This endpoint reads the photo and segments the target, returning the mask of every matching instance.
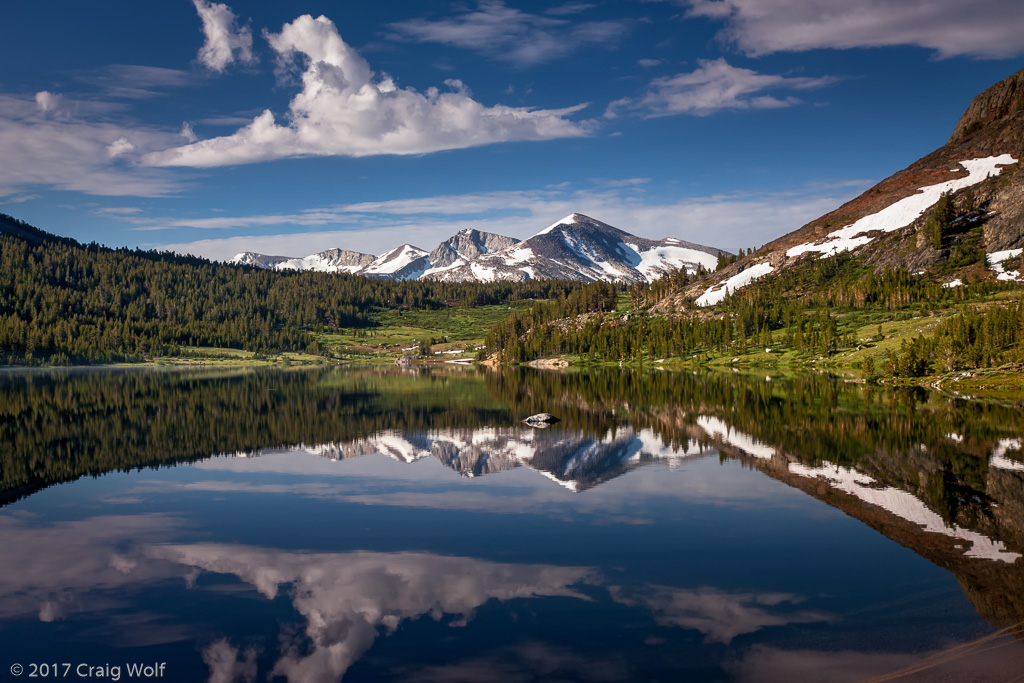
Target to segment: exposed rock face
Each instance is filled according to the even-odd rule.
[[[518,243],[518,239],[471,229],[465,229],[438,245],[429,255],[432,268],[445,268],[451,266],[461,259],[467,263],[480,256],[507,248]]]
[[[951,144],[985,127],[1004,122],[1010,117],[1024,110],[1024,68],[1011,76],[992,86],[976,96],[958,122],[949,141]]]

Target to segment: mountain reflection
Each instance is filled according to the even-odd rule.
[[[980,402],[915,390],[889,390],[849,384],[827,376],[773,377],[733,374],[612,371],[587,373],[434,369],[415,374],[338,368],[305,371],[9,373],[0,376],[0,494],[7,503],[56,483],[107,472],[203,460],[224,452],[252,456],[280,449],[300,449],[337,461],[377,452],[407,464],[433,458],[467,478],[529,467],[584,498],[609,482],[655,462],[677,466],[704,455],[734,460],[830,504],[954,574],[980,613],[999,627],[1024,621],[1024,462],[1021,451],[1024,417],[1019,405]],[[381,628],[424,614],[468,615],[481,600],[506,599],[497,579],[511,568],[475,567],[483,584],[463,587],[476,597],[462,601],[452,593],[365,609],[325,599],[323,613],[300,601],[295,608],[308,619],[313,652],[282,658],[280,672],[298,676],[305,666],[342,672]],[[82,567],[113,586],[159,561],[234,575],[269,596],[280,587],[308,581],[303,562],[325,572],[327,559],[254,549],[178,545],[145,555],[147,562],[121,552]],[[624,604],[646,605],[666,623],[699,624],[687,611],[711,598],[648,586],[642,591],[616,593]],[[578,597],[569,586],[591,580],[584,569],[531,568],[521,579],[532,595]],[[755,625],[771,624],[771,614],[784,606],[791,621],[824,618],[798,607],[790,595],[771,603],[746,595],[735,608]],[[57,619],[73,605],[38,587],[18,593],[42,619]],[[245,667],[245,651],[222,642],[207,657],[225,667]],[[562,421],[549,430],[521,426],[522,417],[539,412],[555,413]],[[47,555],[27,538],[42,560],[25,559],[25,573],[42,576],[61,569],[38,566]],[[355,585],[348,574],[306,586],[312,592]],[[372,554],[345,556],[353,568],[385,562]],[[427,578],[398,568],[395,581],[418,585]],[[721,643],[735,634],[709,625],[708,636]],[[425,564],[454,560],[416,555]],[[140,515],[135,523],[144,526],[155,519]],[[677,606],[654,609],[652,601]],[[5,540],[18,529],[2,528]],[[234,468],[252,467],[239,459]]]
[[[428,457],[433,457],[461,475],[471,477],[505,471],[522,466],[530,467],[573,491],[582,491],[622,475],[631,469],[655,461],[677,462],[683,459],[718,452],[692,440],[683,445],[667,446],[651,429],[635,430],[626,426],[599,436],[591,436],[580,430],[517,428],[483,428],[475,430],[439,430],[417,433],[388,432],[358,440],[304,447],[310,452],[334,460],[356,457],[377,452],[407,464]]]

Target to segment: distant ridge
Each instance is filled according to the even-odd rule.
[[[274,256],[245,252],[233,257],[231,263],[280,270],[314,270],[324,272],[344,272],[388,279],[432,279],[444,281],[522,281],[534,279],[559,279],[583,281],[650,282],[668,272],[683,269],[692,274],[701,269],[714,270],[722,250],[671,238],[656,240],[639,237],[582,214],[573,213],[523,241],[513,238],[471,229],[461,230],[429,252],[409,244],[392,249],[378,257],[334,248],[302,258]]]

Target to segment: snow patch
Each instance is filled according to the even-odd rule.
[[[1022,556],[1017,553],[1007,551],[1003,542],[993,540],[979,533],[956,526],[947,526],[940,516],[932,511],[914,496],[902,490],[891,487],[883,488],[872,488],[873,478],[851,469],[824,462],[823,467],[811,468],[799,463],[789,463],[789,471],[799,476],[810,478],[825,478],[832,486],[921,527],[927,532],[938,533],[971,543],[971,547],[964,553],[968,557],[1012,563]]]
[[[440,273],[464,266],[468,262],[463,259],[459,258],[451,264],[447,266],[442,266],[432,267],[424,271],[422,277],[428,276],[436,273]]]
[[[942,288],[951,288],[963,286],[962,280],[958,278],[948,282],[942,284]]]
[[[580,214],[574,213],[549,226],[536,234],[539,235],[547,234],[556,228],[562,225],[570,225],[575,223],[578,215]]]
[[[1015,249],[1005,250],[986,254],[986,260],[990,268],[997,273],[997,280],[1008,281],[1021,281],[1021,275],[1019,271],[1006,271],[1002,265],[1004,261],[1019,256],[1024,250],[1019,248]]]
[[[771,459],[776,453],[775,449],[746,434],[737,431],[721,420],[713,416],[700,415],[696,419],[697,424],[712,438],[718,438],[725,443],[733,446],[756,458],[763,459]]]
[[[960,165],[969,172],[967,176],[930,186],[920,188],[918,192],[836,231],[830,232],[822,243],[806,243],[790,248],[786,253],[787,257],[794,257],[809,252],[817,252],[824,255],[853,250],[873,240],[864,233],[876,231],[889,233],[909,225],[939,200],[942,194],[971,186],[981,182],[991,175],[999,175],[1001,170],[998,165],[1012,164],[1018,161],[1008,154],[997,156],[961,161]]]
[[[501,257],[505,264],[510,266],[519,263],[525,262],[533,258],[533,249],[526,247],[528,248],[516,248],[506,255]]]
[[[999,441],[990,455],[989,462],[990,467],[1012,471],[1024,471],[1024,463],[1012,460],[1006,457],[1006,453],[1010,450],[1021,451],[1021,439],[1004,439]]]
[[[470,263],[470,268],[473,275],[478,279],[485,282],[492,282],[495,278],[495,268],[488,268],[478,263]]]
[[[423,250],[406,244],[381,254],[371,265],[366,268],[365,272],[369,274],[377,274],[388,275],[393,274],[409,265],[414,261],[429,254]]]
[[[762,262],[751,266],[730,278],[711,287],[707,290],[696,301],[696,305],[704,307],[720,303],[729,294],[772,272],[774,268],[767,262]]]
[[[658,246],[642,251],[638,245],[624,244],[638,254],[640,261],[634,266],[644,277],[647,281],[652,282],[660,277],[667,271],[685,267],[688,273],[696,272],[698,264],[712,272],[717,267],[717,257],[702,251],[672,245]]]

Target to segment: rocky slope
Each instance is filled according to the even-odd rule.
[[[432,268],[437,271],[465,264],[483,255],[505,249],[519,243],[518,239],[471,229],[465,229],[443,242],[430,252],[429,257]]]
[[[877,270],[895,267],[937,277],[951,285],[986,278],[1016,279],[1020,270],[1014,260],[1024,242],[1024,174],[1018,172],[1024,156],[1024,69],[977,95],[958,122],[947,144],[884,180],[850,202],[788,234],[769,243],[747,257],[667,298],[657,308],[663,311],[678,310],[686,300],[694,300],[700,306],[711,306],[723,300],[726,295],[776,271],[843,252],[854,252]],[[943,228],[939,245],[927,232],[928,215],[943,193],[949,191],[954,215],[950,224]],[[958,247],[974,243],[987,254],[987,261],[967,264],[950,273],[945,265]]]
[[[513,238],[471,229],[461,230],[429,252],[407,244],[393,249],[378,257],[334,248],[302,258],[271,256],[247,252],[236,255],[231,263],[281,270],[313,270],[325,272],[343,272],[390,279],[434,279],[446,281],[479,281],[545,279],[634,282],[653,281],[665,273],[682,268],[693,274],[700,267],[711,271],[716,267],[720,250],[671,238],[652,240],[636,236],[576,212],[521,242]]]

